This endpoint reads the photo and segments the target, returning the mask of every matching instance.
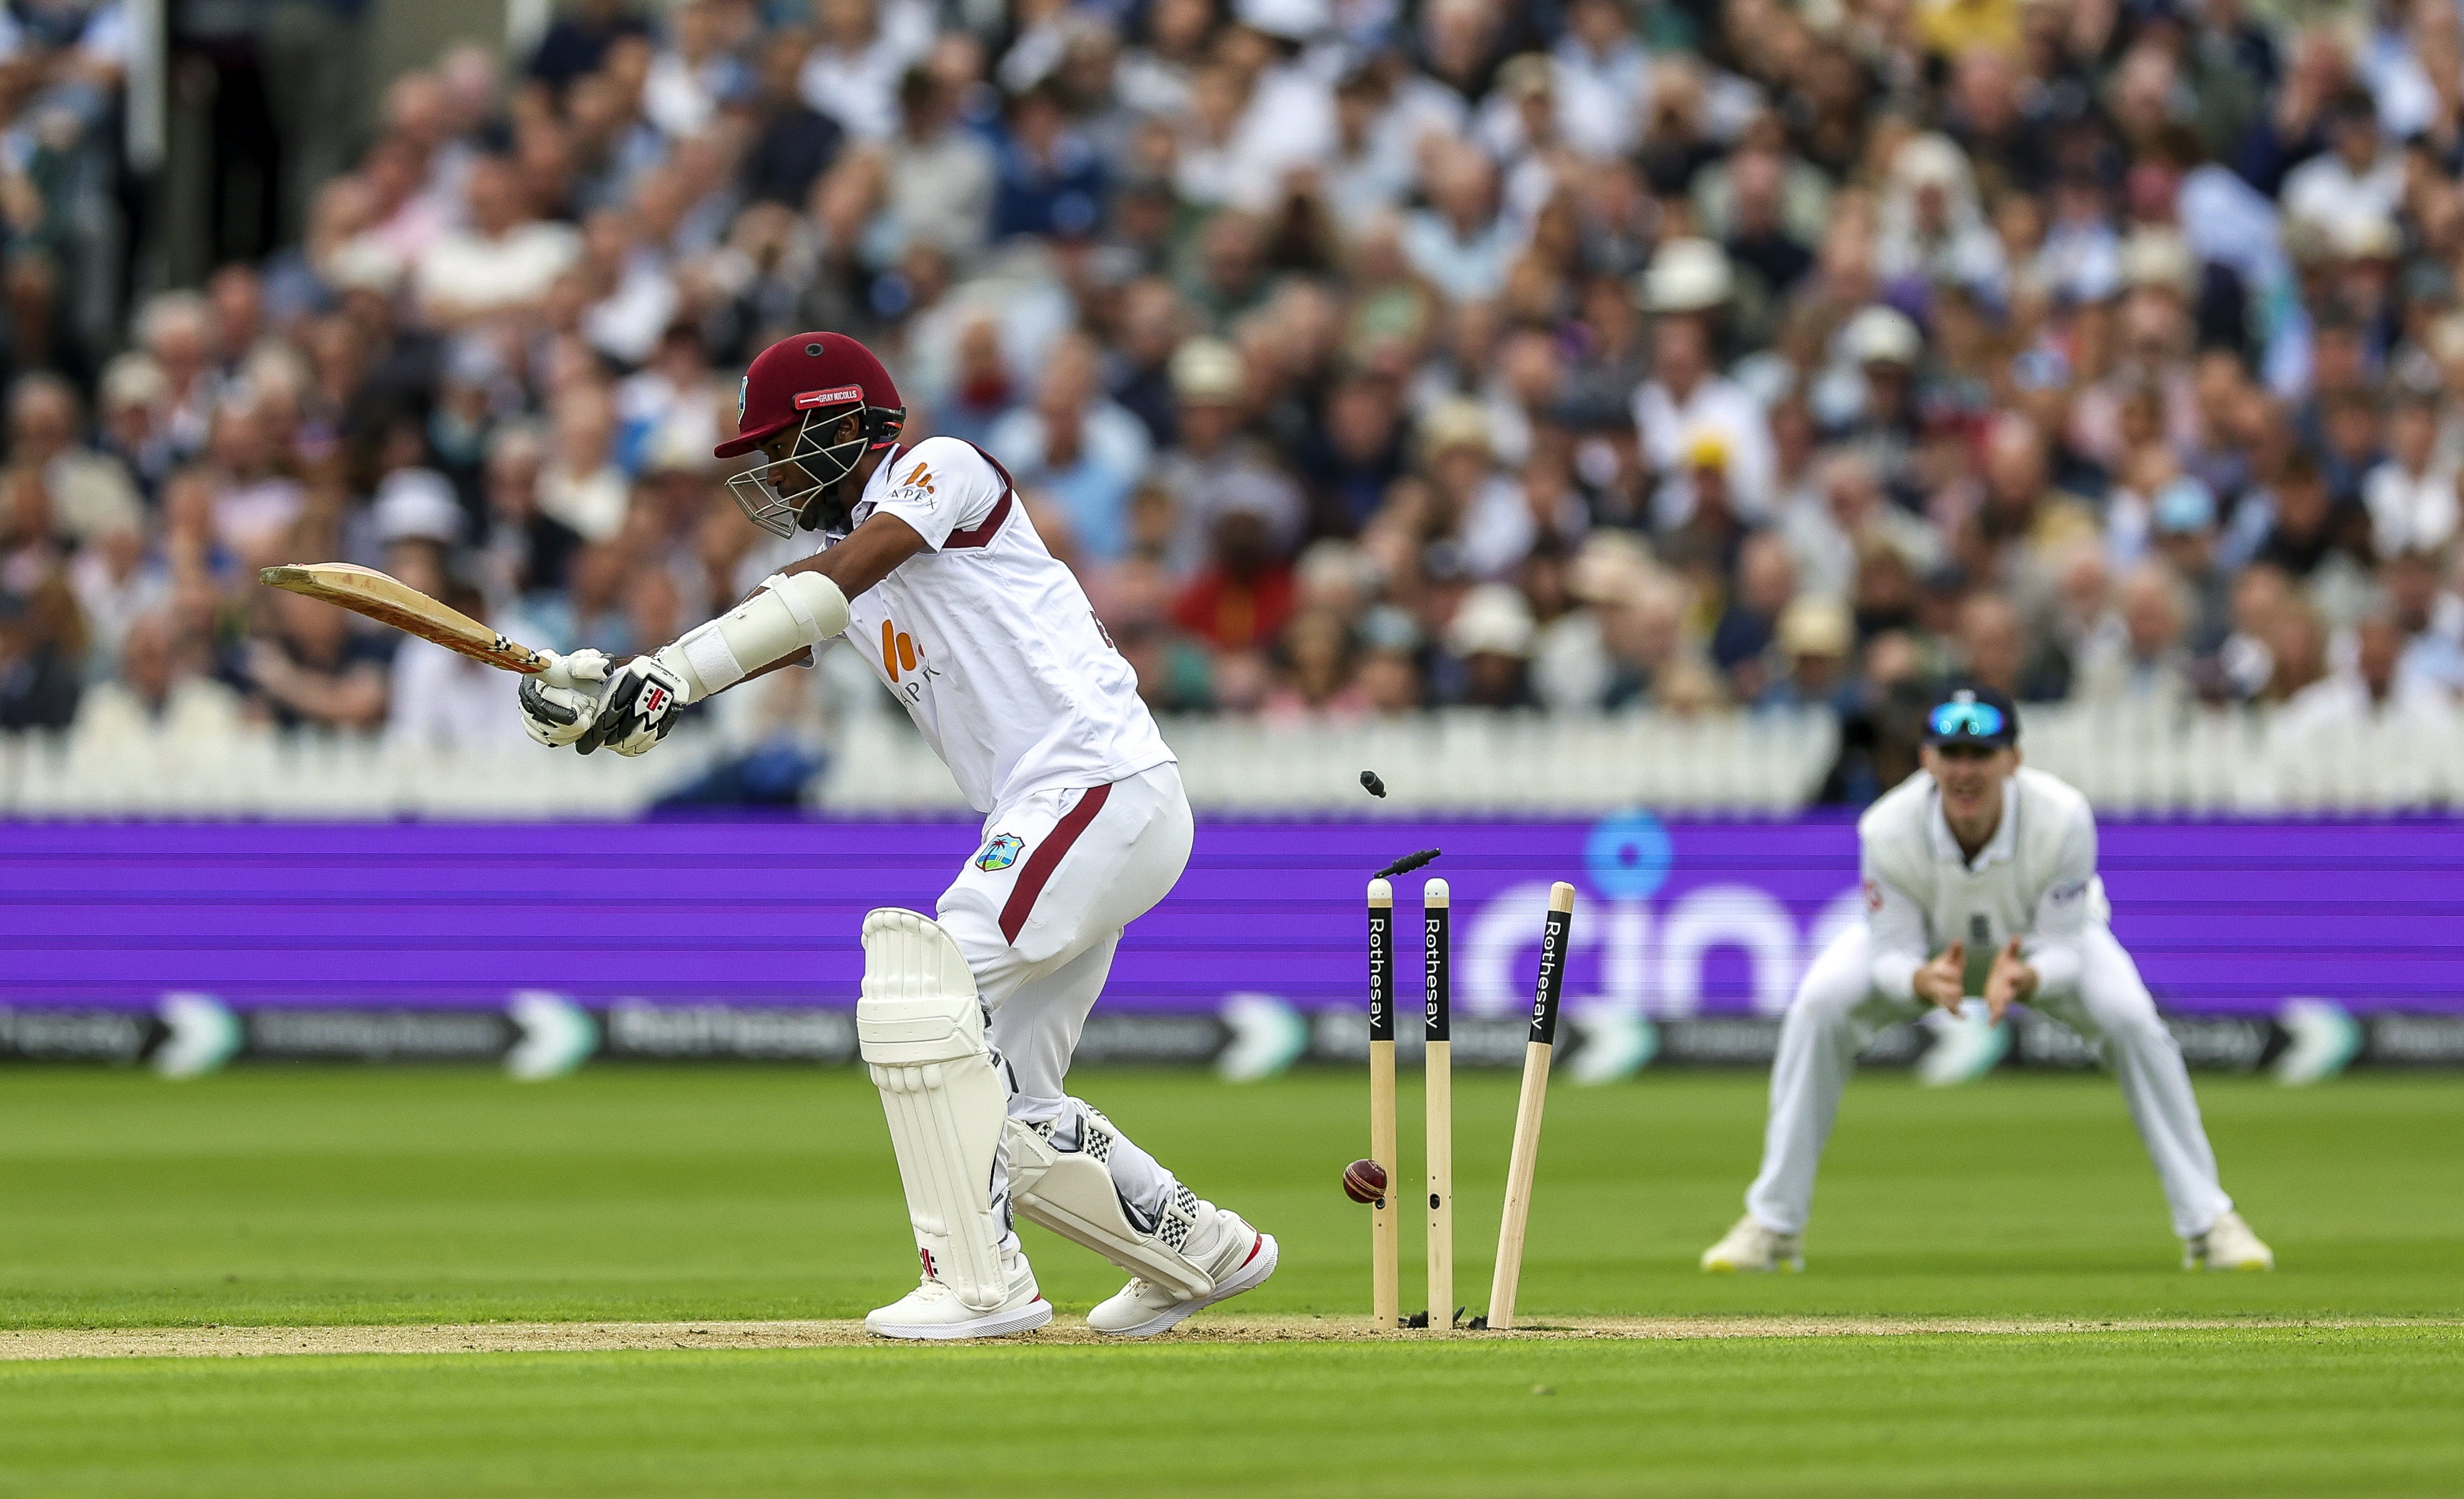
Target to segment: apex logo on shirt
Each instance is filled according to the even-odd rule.
[[[989,872],[998,871],[1011,867],[1024,849],[1024,841],[1016,834],[1001,833],[991,839],[976,858],[975,865],[979,870]]]
[[[926,462],[918,461],[904,478],[894,480],[891,495],[918,501],[936,493],[935,477]]]

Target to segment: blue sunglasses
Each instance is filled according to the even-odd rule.
[[[1929,716],[1928,724],[1932,734],[1944,738],[1990,738],[1999,736],[2005,728],[2005,716],[2001,710],[1990,703],[1951,702],[1939,705]]]

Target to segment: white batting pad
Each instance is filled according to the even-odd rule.
[[[1008,1094],[991,1060],[977,988],[958,947],[935,921],[914,912],[887,908],[869,913],[863,930],[866,969],[856,1014],[860,1051],[881,1094],[916,1238],[928,1270],[969,1307],[986,1311],[999,1306],[1011,1294],[999,1259],[1002,1226],[994,1213],[990,1187]]]
[[[1091,1112],[1083,1125],[1085,1150],[1066,1151],[1056,1148],[1045,1132],[1013,1119],[1008,1122],[1008,1171],[1012,1205],[1025,1219],[1089,1249],[1132,1274],[1144,1277],[1184,1298],[1203,1297],[1214,1290],[1213,1276],[1182,1253],[1198,1222],[1199,1201],[1184,1186],[1171,1193],[1155,1234],[1141,1234],[1129,1220],[1107,1159],[1113,1134],[1104,1117]]]

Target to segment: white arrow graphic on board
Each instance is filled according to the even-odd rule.
[[[596,1051],[600,1039],[599,1026],[589,1014],[564,997],[541,991],[522,991],[514,995],[506,1009],[519,1034],[504,1060],[508,1071],[518,1080],[541,1080],[569,1074]]]
[[[239,1048],[244,1033],[240,1019],[216,997],[196,993],[172,993],[162,996],[156,1012],[168,1033],[150,1058],[155,1071],[171,1078],[195,1077],[220,1069]]]
[[[1278,997],[1260,993],[1237,993],[1226,996],[1219,1013],[1232,1037],[1215,1064],[1221,1076],[1235,1082],[1254,1081],[1279,1075],[1289,1068],[1306,1050],[1309,1036],[1309,1023],[1296,1008]]]
[[[2277,1017],[2291,1042],[2274,1064],[2278,1082],[2292,1086],[2305,1086],[2337,1075],[2360,1050],[2363,1035],[2361,1025],[2343,1005],[2325,999],[2297,998],[2285,1001]]]

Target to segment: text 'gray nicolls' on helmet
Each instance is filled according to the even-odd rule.
[[[728,479],[730,493],[754,524],[783,538],[819,522],[810,501],[851,473],[868,451],[895,444],[905,422],[905,408],[887,368],[862,342],[835,332],[798,333],[773,344],[752,361],[739,386],[739,435],[715,447],[715,456],[733,459],[756,452],[782,432],[793,431],[794,439],[783,456],[756,464]],[[840,429],[850,414],[858,418],[853,435],[841,437]]]

